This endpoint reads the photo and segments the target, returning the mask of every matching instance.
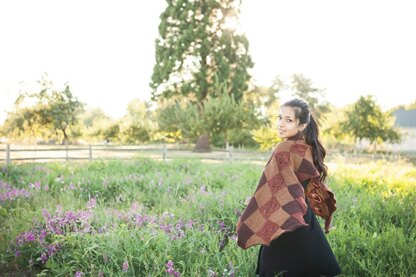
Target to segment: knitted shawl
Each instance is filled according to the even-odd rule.
[[[305,194],[313,211],[317,215],[325,219],[325,231],[328,233],[332,215],[336,208],[334,195],[330,189],[320,181],[320,174],[314,165],[310,146],[306,144],[304,140],[288,140],[278,143],[264,169],[253,196],[238,221],[237,226],[237,234],[238,238],[237,243],[241,248],[246,249],[251,246],[260,244],[269,246],[270,242],[278,237],[285,232],[292,231],[300,227],[309,225],[302,219],[307,210],[307,205],[305,201]],[[305,193],[301,183],[310,180]]]

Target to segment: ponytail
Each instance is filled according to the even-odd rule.
[[[317,123],[312,114],[310,114],[310,121],[304,131],[305,142],[312,147],[312,153],[314,165],[315,165],[320,173],[320,179],[323,183],[327,175],[327,167],[324,163],[324,159],[326,155],[326,151],[325,149],[319,140],[319,128]]]
[[[310,111],[308,104],[304,101],[300,99],[292,99],[281,106],[289,106],[294,108],[296,118],[299,119],[299,124],[308,124],[304,130],[305,142],[312,147],[312,151],[313,161],[315,166],[320,174],[320,179],[323,183],[327,175],[327,166],[323,163],[327,152],[319,140],[319,130],[318,125],[316,121]]]

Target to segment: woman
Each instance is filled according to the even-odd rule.
[[[329,228],[336,201],[332,192],[324,183],[327,173],[327,169],[324,163],[326,152],[318,138],[318,125],[311,114],[307,103],[299,99],[294,99],[283,104],[280,108],[277,125],[279,136],[283,141],[277,144],[270,159],[264,169],[256,190],[248,205],[241,216],[237,225],[238,245],[244,249],[254,245],[261,245],[259,253],[256,273],[260,276],[334,276],[340,274],[341,270],[317,220],[315,214],[325,219],[325,231],[329,233]]]

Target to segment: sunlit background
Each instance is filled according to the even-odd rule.
[[[416,22],[413,1],[328,1],[310,1],[244,0],[242,4],[240,28],[248,37],[250,44],[249,50],[255,65],[251,72],[256,84],[268,86],[277,75],[287,78],[294,73],[301,73],[310,78],[315,86],[324,89],[327,100],[338,107],[357,101],[360,95],[373,94],[378,103],[385,109],[401,104],[416,101],[416,85],[413,74],[416,70],[416,41],[414,37]],[[63,1],[42,0],[38,1],[1,1],[0,6],[0,123],[4,121],[20,91],[32,88],[45,71],[56,86],[62,86],[68,81],[75,96],[90,107],[99,107],[115,118],[121,117],[125,112],[129,101],[136,98],[147,100],[151,98],[149,84],[154,62],[154,41],[158,34],[159,16],[167,4],[163,0],[141,1]]]

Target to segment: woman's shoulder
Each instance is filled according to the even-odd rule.
[[[274,151],[289,151],[291,146],[296,142],[292,140],[285,140],[283,141],[282,141],[276,144]]]
[[[274,147],[274,152],[290,151],[292,148],[293,147],[299,148],[300,147],[308,148],[309,145],[303,140],[285,140],[276,144],[275,149]]]

